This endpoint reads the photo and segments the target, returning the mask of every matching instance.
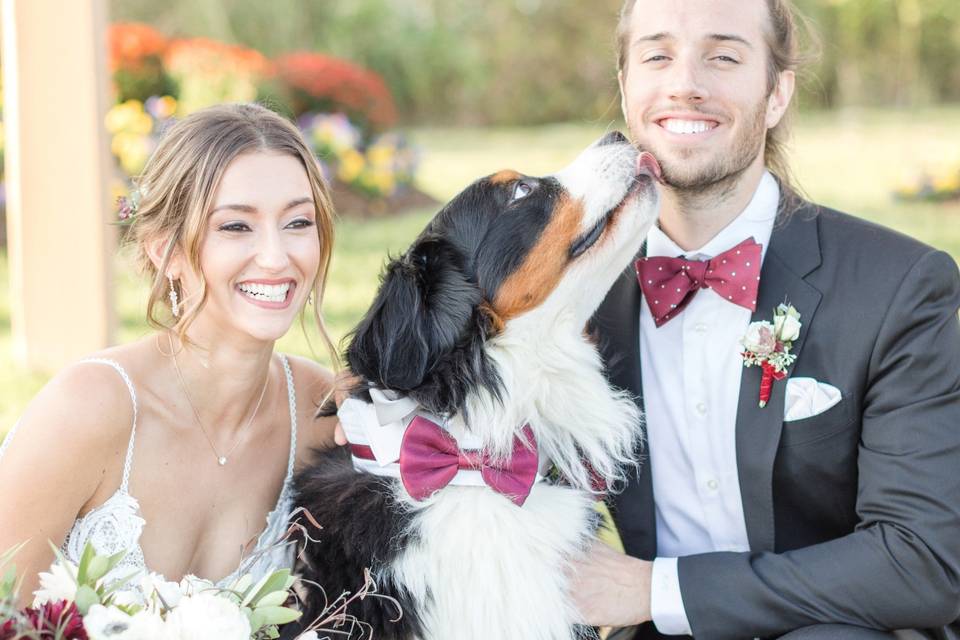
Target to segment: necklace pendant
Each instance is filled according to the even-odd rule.
[[[227,458],[224,456],[220,456],[218,459],[218,464],[221,466],[225,466],[227,462]]]

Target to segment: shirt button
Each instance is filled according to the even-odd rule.
[[[715,479],[711,479],[706,482],[706,484],[707,488],[712,491],[716,491],[718,489],[719,485],[718,481]]]
[[[694,331],[701,334],[706,333],[707,329],[707,327],[706,323],[700,322],[699,322],[694,325]]]
[[[701,402],[696,405],[696,409],[697,413],[701,416],[705,415],[707,412],[707,407],[705,403]]]

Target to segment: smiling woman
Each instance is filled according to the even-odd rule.
[[[30,540],[16,557],[30,593],[40,569],[50,565],[49,539],[74,563],[89,541],[101,555],[127,553],[110,578],[154,572],[175,580],[191,573],[226,585],[242,571],[257,578],[291,564],[290,548],[272,546],[283,535],[291,508],[293,471],[306,452],[333,441],[333,423],[313,419],[317,407],[332,390],[332,374],[307,360],[274,354],[274,345],[315,298],[314,316],[336,362],[319,313],[333,242],[332,212],[326,187],[315,160],[294,125],[256,104],[217,106],[189,116],[170,128],[139,179],[136,206],[125,210],[138,259],[153,285],[145,314],[157,331],[137,341],[101,352],[64,370],[40,391],[1,448],[0,550]]]

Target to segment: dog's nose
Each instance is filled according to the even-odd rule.
[[[608,133],[597,142],[597,146],[603,146],[613,144],[624,143],[628,142],[627,138],[619,131],[613,131]]]

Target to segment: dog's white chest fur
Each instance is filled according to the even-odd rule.
[[[450,487],[423,503],[408,502],[411,509],[418,511],[412,526],[417,543],[405,550],[389,570],[407,587],[419,607],[426,632],[421,640],[487,640],[493,638],[522,638],[526,640],[569,640],[574,638],[571,622],[577,619],[567,591],[565,572],[571,558],[582,551],[593,531],[594,510],[590,495],[564,487],[539,484],[534,487],[522,508],[486,488]]]

